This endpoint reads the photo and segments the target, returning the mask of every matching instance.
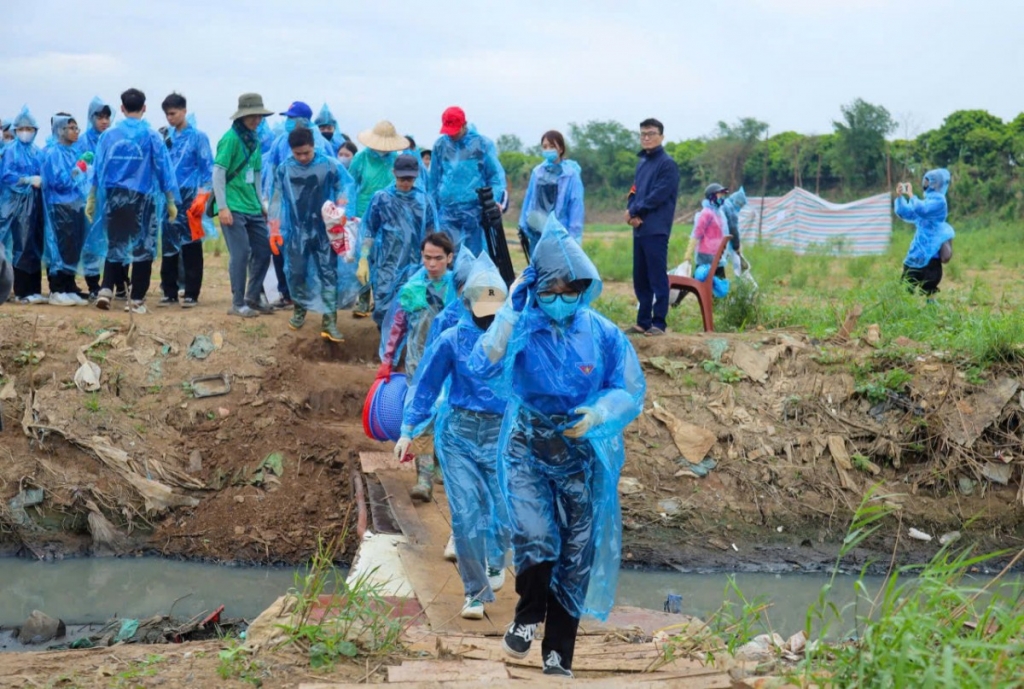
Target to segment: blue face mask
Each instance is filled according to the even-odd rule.
[[[557,161],[559,155],[557,149],[545,149],[540,152],[547,163],[553,163]]]
[[[579,306],[579,300],[571,303],[566,302],[560,298],[556,298],[550,303],[545,303],[538,301],[538,305],[545,314],[554,321],[558,323],[565,323],[575,314]]]

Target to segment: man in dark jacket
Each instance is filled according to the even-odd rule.
[[[662,147],[664,126],[660,121],[650,118],[640,123],[641,151],[625,216],[626,222],[633,227],[633,272],[634,290],[639,303],[636,324],[631,332],[651,336],[664,335],[669,304],[668,267],[668,244],[675,212],[679,182],[678,166]]]

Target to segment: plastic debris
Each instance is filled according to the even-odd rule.
[[[914,539],[926,542],[930,542],[933,538],[932,536],[915,528],[910,528],[908,533],[909,537]]]
[[[205,359],[217,348],[214,342],[209,336],[201,334],[194,337],[187,351],[187,358],[201,360]]]

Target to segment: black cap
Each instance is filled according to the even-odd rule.
[[[393,169],[396,177],[403,178],[418,177],[420,173],[420,164],[415,156],[408,154],[403,154],[396,158]]]

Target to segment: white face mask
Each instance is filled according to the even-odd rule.
[[[32,143],[35,137],[35,132],[31,131],[23,131],[21,132],[17,132],[17,138],[22,142],[27,144]]]

